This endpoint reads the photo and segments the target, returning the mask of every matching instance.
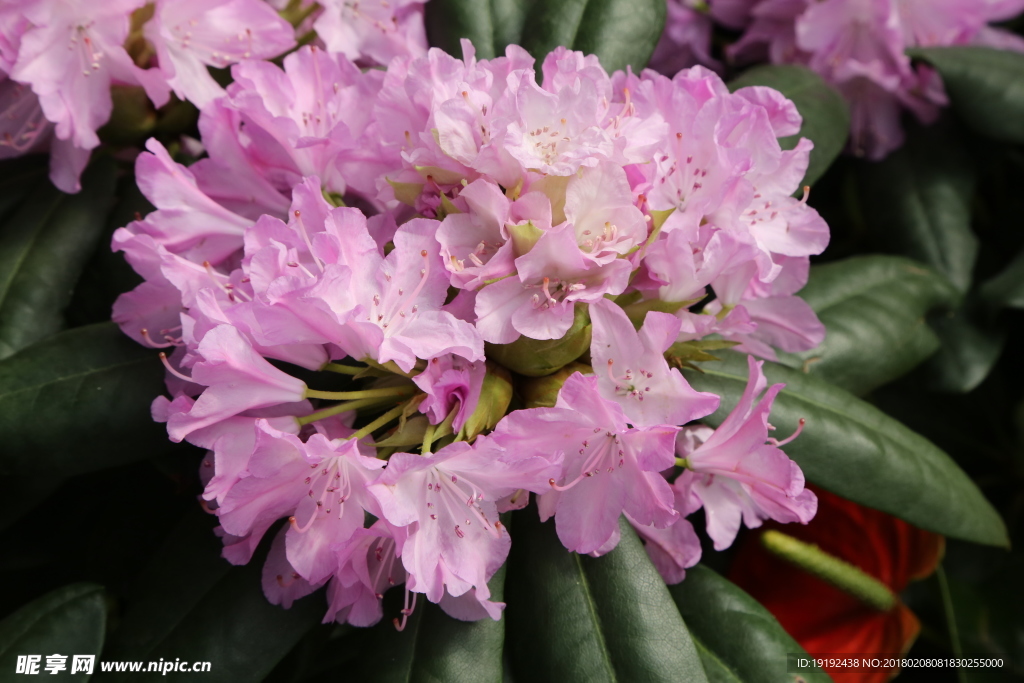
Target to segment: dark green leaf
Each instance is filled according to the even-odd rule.
[[[921,528],[957,538],[990,545],[1008,545],[1007,531],[1001,518],[970,479],[949,456],[926,439],[858,398],[820,379],[774,363],[764,363],[768,383],[786,383],[786,387],[777,397],[769,419],[783,437],[795,430],[800,417],[807,420],[805,431],[784,449],[801,467],[807,479],[841,496],[901,518]],[[716,426],[736,404],[748,380],[747,358],[733,352],[722,352],[723,361],[703,364],[700,372],[686,371],[686,375],[693,387],[723,396],[720,409],[706,420]]]
[[[506,46],[520,42],[527,12],[536,0],[433,0],[425,6],[425,18],[430,45],[443,49],[451,55],[462,56],[460,39],[467,38],[473,42],[478,59],[490,59],[503,54]]]
[[[417,606],[403,631],[398,632],[390,618],[398,612],[398,602],[390,599],[402,597],[401,588],[390,592],[386,602],[384,619],[372,630],[353,678],[377,683],[501,683],[503,670],[502,657],[506,620],[494,621],[488,618],[473,622],[459,621],[449,616],[438,606],[428,602],[420,594]],[[502,600],[505,572],[503,566],[489,582],[493,601]]]
[[[555,2],[547,1],[535,2],[527,15],[523,29],[522,46],[540,61],[557,46],[564,46],[598,56],[603,67],[610,72],[630,66],[638,74],[646,65],[661,35],[665,21],[666,7],[664,0],[562,0]]]
[[[994,277],[982,284],[979,290],[981,298],[992,307],[997,308],[1007,307],[1018,308],[1024,308],[1024,251],[1021,251],[1007,267]]]
[[[972,159],[954,131],[939,125],[927,127],[912,125],[907,128],[907,142],[883,161],[862,165],[861,181],[866,219],[886,247],[898,253],[923,262],[945,276],[963,293],[969,289],[979,244],[971,229],[971,205],[975,184],[975,171]]]
[[[925,322],[926,313],[938,307],[952,307],[959,297],[949,281],[912,260],[891,256],[860,256],[811,268],[811,274],[807,286],[799,293],[816,312],[828,331],[824,342],[816,348],[799,354],[781,354],[781,362],[819,377],[857,395],[863,395],[878,387],[903,375],[933,354],[939,347],[938,337]]]
[[[782,627],[774,616],[744,591],[702,564],[687,570],[685,581],[668,587],[702,655],[706,670],[718,670],[722,680],[745,683],[792,683],[796,678],[787,672],[787,653],[803,654],[804,650]],[[822,671],[800,673],[805,683],[830,683],[831,679]]]
[[[245,567],[232,567],[219,553],[220,543],[213,532],[214,520],[198,511],[184,518],[138,580],[139,592],[128,604],[127,610],[110,643],[105,659],[140,661],[173,660],[211,662],[211,671],[202,675],[203,680],[229,682],[261,680],[322,617],[325,607],[319,594],[297,601],[288,611],[269,603],[260,587],[263,558],[260,553]],[[170,672],[167,676],[130,674],[111,676],[110,680],[153,681],[195,680],[195,674]]]
[[[804,120],[799,134],[780,139],[783,150],[795,147],[801,137],[806,137],[814,142],[809,165],[802,184],[812,186],[828,168],[845,146],[850,131],[850,119],[848,107],[842,97],[818,75],[805,67],[785,65],[763,65],[749,70],[729,83],[730,89],[734,91],[742,87],[763,86],[774,88],[793,101]]]
[[[107,611],[102,586],[82,583],[60,588],[26,605],[0,623],[0,670],[7,681],[22,678],[15,675],[18,655],[42,655],[38,673],[48,677],[50,673],[44,670],[47,655],[58,654],[66,656],[66,670],[61,672],[61,680],[87,681],[91,676],[83,671],[70,676],[73,655],[96,655],[98,659],[104,640]],[[95,663],[94,672],[99,670],[99,664]]]
[[[111,238],[115,230],[133,221],[137,215],[144,216],[155,209],[137,187],[134,174],[127,174],[119,180],[117,191],[117,201],[107,218],[106,227],[94,252],[77,283],[71,303],[68,307],[66,316],[71,327],[106,321],[111,318],[111,307],[119,294],[132,290],[143,280],[130,266],[122,253],[111,251]]]
[[[923,60],[935,67],[941,76],[954,111],[979,134],[1007,142],[1024,143],[1024,55],[1016,52],[971,46],[916,48],[907,51],[910,56]]]
[[[932,323],[941,342],[939,352],[929,360],[928,368],[931,379],[931,388],[945,392],[966,393],[977,387],[988,375],[998,360],[1006,341],[1006,332],[993,324],[981,321],[973,301],[954,313],[934,317]]]
[[[13,210],[25,201],[26,197],[32,189],[45,180],[47,173],[47,161],[48,155],[33,155],[26,156],[9,159],[0,162],[0,220],[6,222]]]
[[[162,425],[153,423],[148,412],[151,401],[163,391],[163,370],[154,350],[146,349],[125,337],[113,323],[102,323],[61,332],[0,362],[0,375],[0,473],[47,473],[67,476],[150,457],[169,447]]]
[[[620,522],[622,537],[617,549],[597,559],[568,552],[556,537],[553,523],[540,524],[535,508],[517,514],[507,587],[510,660],[517,680],[570,682],[635,681],[684,681],[698,683],[706,680],[697,651],[661,577],[654,568],[633,529],[623,518]]]
[[[75,195],[62,194],[46,181],[39,182],[14,214],[5,220],[0,233],[0,360],[61,329],[64,325],[63,312],[70,300],[73,288],[85,264],[94,252],[113,198],[115,165],[112,159],[104,158],[90,167],[83,176],[83,190]]]

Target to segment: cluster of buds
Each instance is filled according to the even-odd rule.
[[[269,530],[277,529],[263,577],[268,599],[285,605],[327,583],[328,619],[366,626],[382,618],[381,597],[390,585],[405,584],[407,615],[420,593],[459,619],[499,618],[503,604],[491,601],[487,583],[507,558],[512,538],[498,515],[535,501],[569,551],[600,555],[617,546],[621,514],[634,525],[666,581],[677,582],[700,556],[700,543],[687,516],[702,507],[716,548],[729,547],[742,523],[807,522],[817,501],[769,431],[768,414],[781,384],[768,388],[759,362],[749,358],[750,379],[741,401],[715,431],[696,422],[719,409],[720,396],[691,389],[678,367],[727,346],[764,358],[817,346],[825,330],[797,292],[807,280],[809,256],[826,248],[829,228],[796,192],[808,162],[809,140],[783,152],[777,138],[798,133],[801,119],[793,104],[771,88],[751,87],[731,93],[714,73],[697,67],[670,79],[652,72],[607,74],[594,57],[560,48],[548,55],[537,74],[532,57],[516,45],[494,60],[477,60],[468,41],[461,60],[433,48],[421,57],[398,57],[384,70],[360,70],[343,55],[305,46],[282,62],[242,61],[225,95],[203,107],[199,124],[208,156],[185,168],[154,140],[137,162],[138,184],[157,210],[117,231],[113,242],[146,281],[117,301],[113,318],[140,343],[164,349],[169,396],[156,399],[152,412],[175,441],[186,440],[210,451],[202,464],[205,505],[218,517],[227,559],[244,564]]]

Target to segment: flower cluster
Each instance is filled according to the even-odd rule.
[[[854,154],[878,160],[903,144],[900,116],[907,109],[923,122],[931,122],[947,100],[939,74],[924,64],[913,64],[905,52],[907,48],[974,44],[1024,52],[1024,39],[988,24],[1009,19],[1024,11],[1023,0],[822,0],[669,0],[668,24],[652,64],[664,72],[698,63],[718,67],[710,55],[712,20],[732,30],[742,31],[742,37],[726,49],[726,56],[739,63],[766,61],[779,64],[802,64],[814,70],[837,88],[851,106],[852,126],[850,147]]]
[[[51,149],[51,181],[65,192],[78,192],[80,174],[100,140],[97,132],[110,118],[114,106],[111,87],[139,87],[157,108],[166,105],[173,95],[204,108],[225,93],[207,68],[225,68],[240,61],[274,58],[296,47],[295,28],[264,0],[102,0],[0,0],[0,159]],[[286,14],[311,24],[324,48],[367,63],[383,64],[398,55],[421,55],[426,49],[421,0],[347,2],[337,0],[316,4],[293,1],[279,8]]]
[[[156,399],[152,412],[175,441],[186,440],[210,451],[202,466],[205,503],[218,518],[228,560],[247,563],[264,534],[276,528],[263,579],[267,597],[284,605],[328,583],[329,619],[365,626],[382,618],[380,597],[389,586],[405,583],[407,615],[420,593],[460,619],[499,618],[502,604],[491,601],[487,582],[505,561],[512,539],[498,515],[527,505],[530,492],[568,550],[599,555],[616,547],[621,514],[635,526],[666,580],[679,581],[701,552],[687,515],[702,507],[717,547],[729,546],[741,523],[756,527],[765,519],[807,522],[817,505],[798,468],[769,436],[768,413],[781,385],[767,388],[760,363],[750,359],[750,382],[739,404],[716,431],[694,423],[719,408],[719,396],[694,390],[676,367],[726,345],[764,357],[814,347],[825,333],[811,309],[795,294],[807,280],[809,256],[825,249],[829,229],[805,200],[793,197],[808,164],[809,140],[783,152],[777,138],[796,133],[801,120],[793,104],[771,89],[752,86],[731,94],[715,74],[697,67],[670,79],[652,72],[607,74],[595,57],[557,48],[540,67],[518,46],[492,61],[477,60],[466,41],[463,60],[434,49],[419,57],[397,57],[385,70],[360,71],[344,55],[304,46],[278,65],[250,60],[236,65],[226,94],[203,108],[199,124],[208,156],[185,168],[154,140],[137,162],[138,183],[157,210],[117,231],[113,242],[146,281],[117,301],[113,318],[140,343],[167,349],[169,396]]]

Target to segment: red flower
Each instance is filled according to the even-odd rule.
[[[891,610],[883,612],[767,551],[760,542],[760,534],[750,534],[741,544],[730,573],[731,580],[748,592],[773,613],[787,631],[811,654],[906,653],[917,636],[921,625],[915,615],[898,600]],[[817,545],[821,550],[852,564],[881,582],[896,594],[904,590],[910,581],[926,577],[933,572],[943,553],[944,537],[921,530],[885,513],[859,505],[822,490],[814,489],[819,498],[818,515],[807,525],[766,525],[800,540]],[[897,674],[899,669],[859,672],[825,669],[837,683],[883,683]]]

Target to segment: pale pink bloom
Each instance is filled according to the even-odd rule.
[[[475,588],[477,600],[486,601],[491,597],[486,583],[504,562],[510,547],[509,534],[498,519],[495,502],[520,488],[536,491],[546,489],[548,480],[557,472],[557,465],[545,458],[502,448],[487,437],[479,437],[474,444],[456,442],[433,454],[421,455],[398,453],[391,456],[383,473],[369,488],[380,504],[383,516],[391,525],[408,528],[408,537],[401,542],[399,554],[409,575],[407,584],[410,591],[422,593],[432,602],[439,602],[445,593],[458,597]]]
[[[122,45],[128,36],[130,12],[143,4],[142,0],[112,0],[99,6],[82,0],[33,0],[18,7],[30,26],[21,37],[17,60],[9,72],[13,79],[32,86],[48,119],[56,124],[56,137],[72,140],[75,146],[91,150],[100,143],[95,131],[109,118],[112,107],[110,88],[112,81],[136,83],[135,67]]]
[[[702,553],[700,540],[690,521],[684,518],[698,508],[690,509],[687,499],[678,489],[673,489],[675,494],[675,507],[682,517],[668,527],[660,529],[652,525],[638,525],[627,515],[628,519],[644,543],[645,549],[653,564],[666,583],[671,585],[681,582],[685,577],[687,568],[692,567],[700,561]]]
[[[426,0],[360,0],[356,3],[349,0],[324,0],[322,4],[324,9],[314,23],[314,30],[330,52],[343,54],[350,60],[366,64],[387,65],[396,57],[420,57],[427,52],[427,43],[423,17],[423,5]]]
[[[712,18],[709,13],[707,0],[669,0],[667,4],[667,14],[665,28],[647,66],[670,77],[681,70],[698,64],[721,71],[722,65],[711,56]]]
[[[612,537],[618,534],[618,517],[625,512],[638,524],[665,528],[680,517],[673,507],[672,491],[660,472],[673,466],[675,437],[679,427],[668,425],[632,429],[620,405],[601,396],[597,378],[574,373],[565,381],[554,408],[539,408],[515,411],[498,422],[492,437],[511,452],[563,461],[560,474],[552,478],[547,492],[537,498],[542,521],[554,516],[558,537],[569,550],[580,553],[607,552],[614,544]]]
[[[767,384],[761,368],[763,361],[756,362],[748,356],[750,379],[736,407],[715,431],[705,427],[692,428],[686,438],[681,436],[677,444],[679,456],[686,459],[688,469],[676,480],[674,487],[686,497],[688,507],[704,506],[707,530],[718,551],[731,545],[742,522],[751,528],[759,527],[766,518],[782,522],[807,522],[815,515],[817,500],[812,491],[805,489],[802,471],[778,446],[784,444],[769,438],[768,415],[775,397],[784,385],[777,384],[765,390]]]
[[[133,232],[146,234],[171,252],[182,254],[198,263],[207,261],[215,265],[240,250],[244,230],[251,225],[252,221],[226,209],[206,195],[197,185],[196,180],[188,168],[173,161],[164,147],[153,138],[147,142],[148,153],[140,154],[136,161],[136,177],[140,190],[157,209],[133,224]]]
[[[323,621],[327,623],[333,621],[364,627],[377,623],[382,616],[381,599],[387,590],[406,581],[406,571],[397,555],[396,535],[404,540],[406,532],[402,529],[394,529],[381,519],[368,528],[356,530],[350,539],[338,551],[336,557],[337,567],[328,587],[328,610]]]
[[[718,408],[719,398],[714,394],[698,392],[691,388],[678,369],[669,367],[663,353],[677,340],[682,322],[673,315],[653,311],[648,313],[641,329],[637,332],[622,309],[610,301],[603,299],[590,305],[589,310],[593,326],[591,349],[591,361],[598,379],[599,391],[603,397],[620,405],[630,423],[637,427],[652,427],[660,425],[681,425],[710,414]]]
[[[517,274],[486,286],[478,294],[476,300],[477,328],[485,340],[494,343],[511,343],[522,335],[535,339],[560,339],[573,324],[575,303],[591,303],[600,299],[606,294],[619,294],[625,289],[631,269],[629,262],[624,259],[616,259],[604,265],[597,264],[580,250],[574,230],[567,223],[544,233],[528,253],[516,259]]]
[[[157,52],[160,73],[179,98],[189,100],[202,109],[225,92],[209,73],[207,67],[225,68],[231,64],[248,59],[269,59],[285,52],[295,45],[293,28],[262,0],[158,0],[153,17],[145,24],[144,33]],[[163,98],[154,100],[158,107],[166,104],[166,91]]]
[[[203,359],[192,367],[191,381],[208,387],[188,412],[172,415],[168,421],[168,433],[173,441],[179,441],[191,432],[248,410],[305,400],[306,383],[277,369],[254,351],[251,345],[233,326],[222,325],[207,333],[198,346],[198,353]]]
[[[456,355],[449,354],[430,359],[425,370],[413,379],[414,383],[427,394],[419,407],[421,412],[428,415],[432,424],[441,424],[453,410],[457,410],[451,426],[453,430],[457,434],[475,409],[479,399],[487,366],[482,362],[470,362]]]

